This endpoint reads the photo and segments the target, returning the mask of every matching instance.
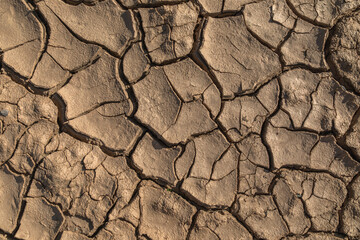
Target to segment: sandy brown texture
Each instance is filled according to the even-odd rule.
[[[339,240],[360,240],[360,0],[50,0],[0,0],[0,239],[19,240]]]

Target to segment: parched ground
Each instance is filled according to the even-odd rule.
[[[278,240],[355,240],[360,238],[360,0],[0,0],[0,239],[59,240],[179,240]]]

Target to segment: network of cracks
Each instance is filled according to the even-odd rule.
[[[87,239],[192,240],[262,239],[271,240],[335,240],[360,238],[360,50],[360,0],[63,0],[0,0],[0,239],[83,240]]]

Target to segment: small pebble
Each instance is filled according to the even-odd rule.
[[[0,110],[0,115],[5,117],[8,116],[9,113],[8,110],[4,109],[2,110]]]

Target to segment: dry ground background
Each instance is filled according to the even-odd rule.
[[[321,240],[360,239],[360,45],[360,1],[353,0],[55,0],[0,0],[0,239],[66,240],[105,239],[174,240],[180,239],[199,240],[254,239]]]

